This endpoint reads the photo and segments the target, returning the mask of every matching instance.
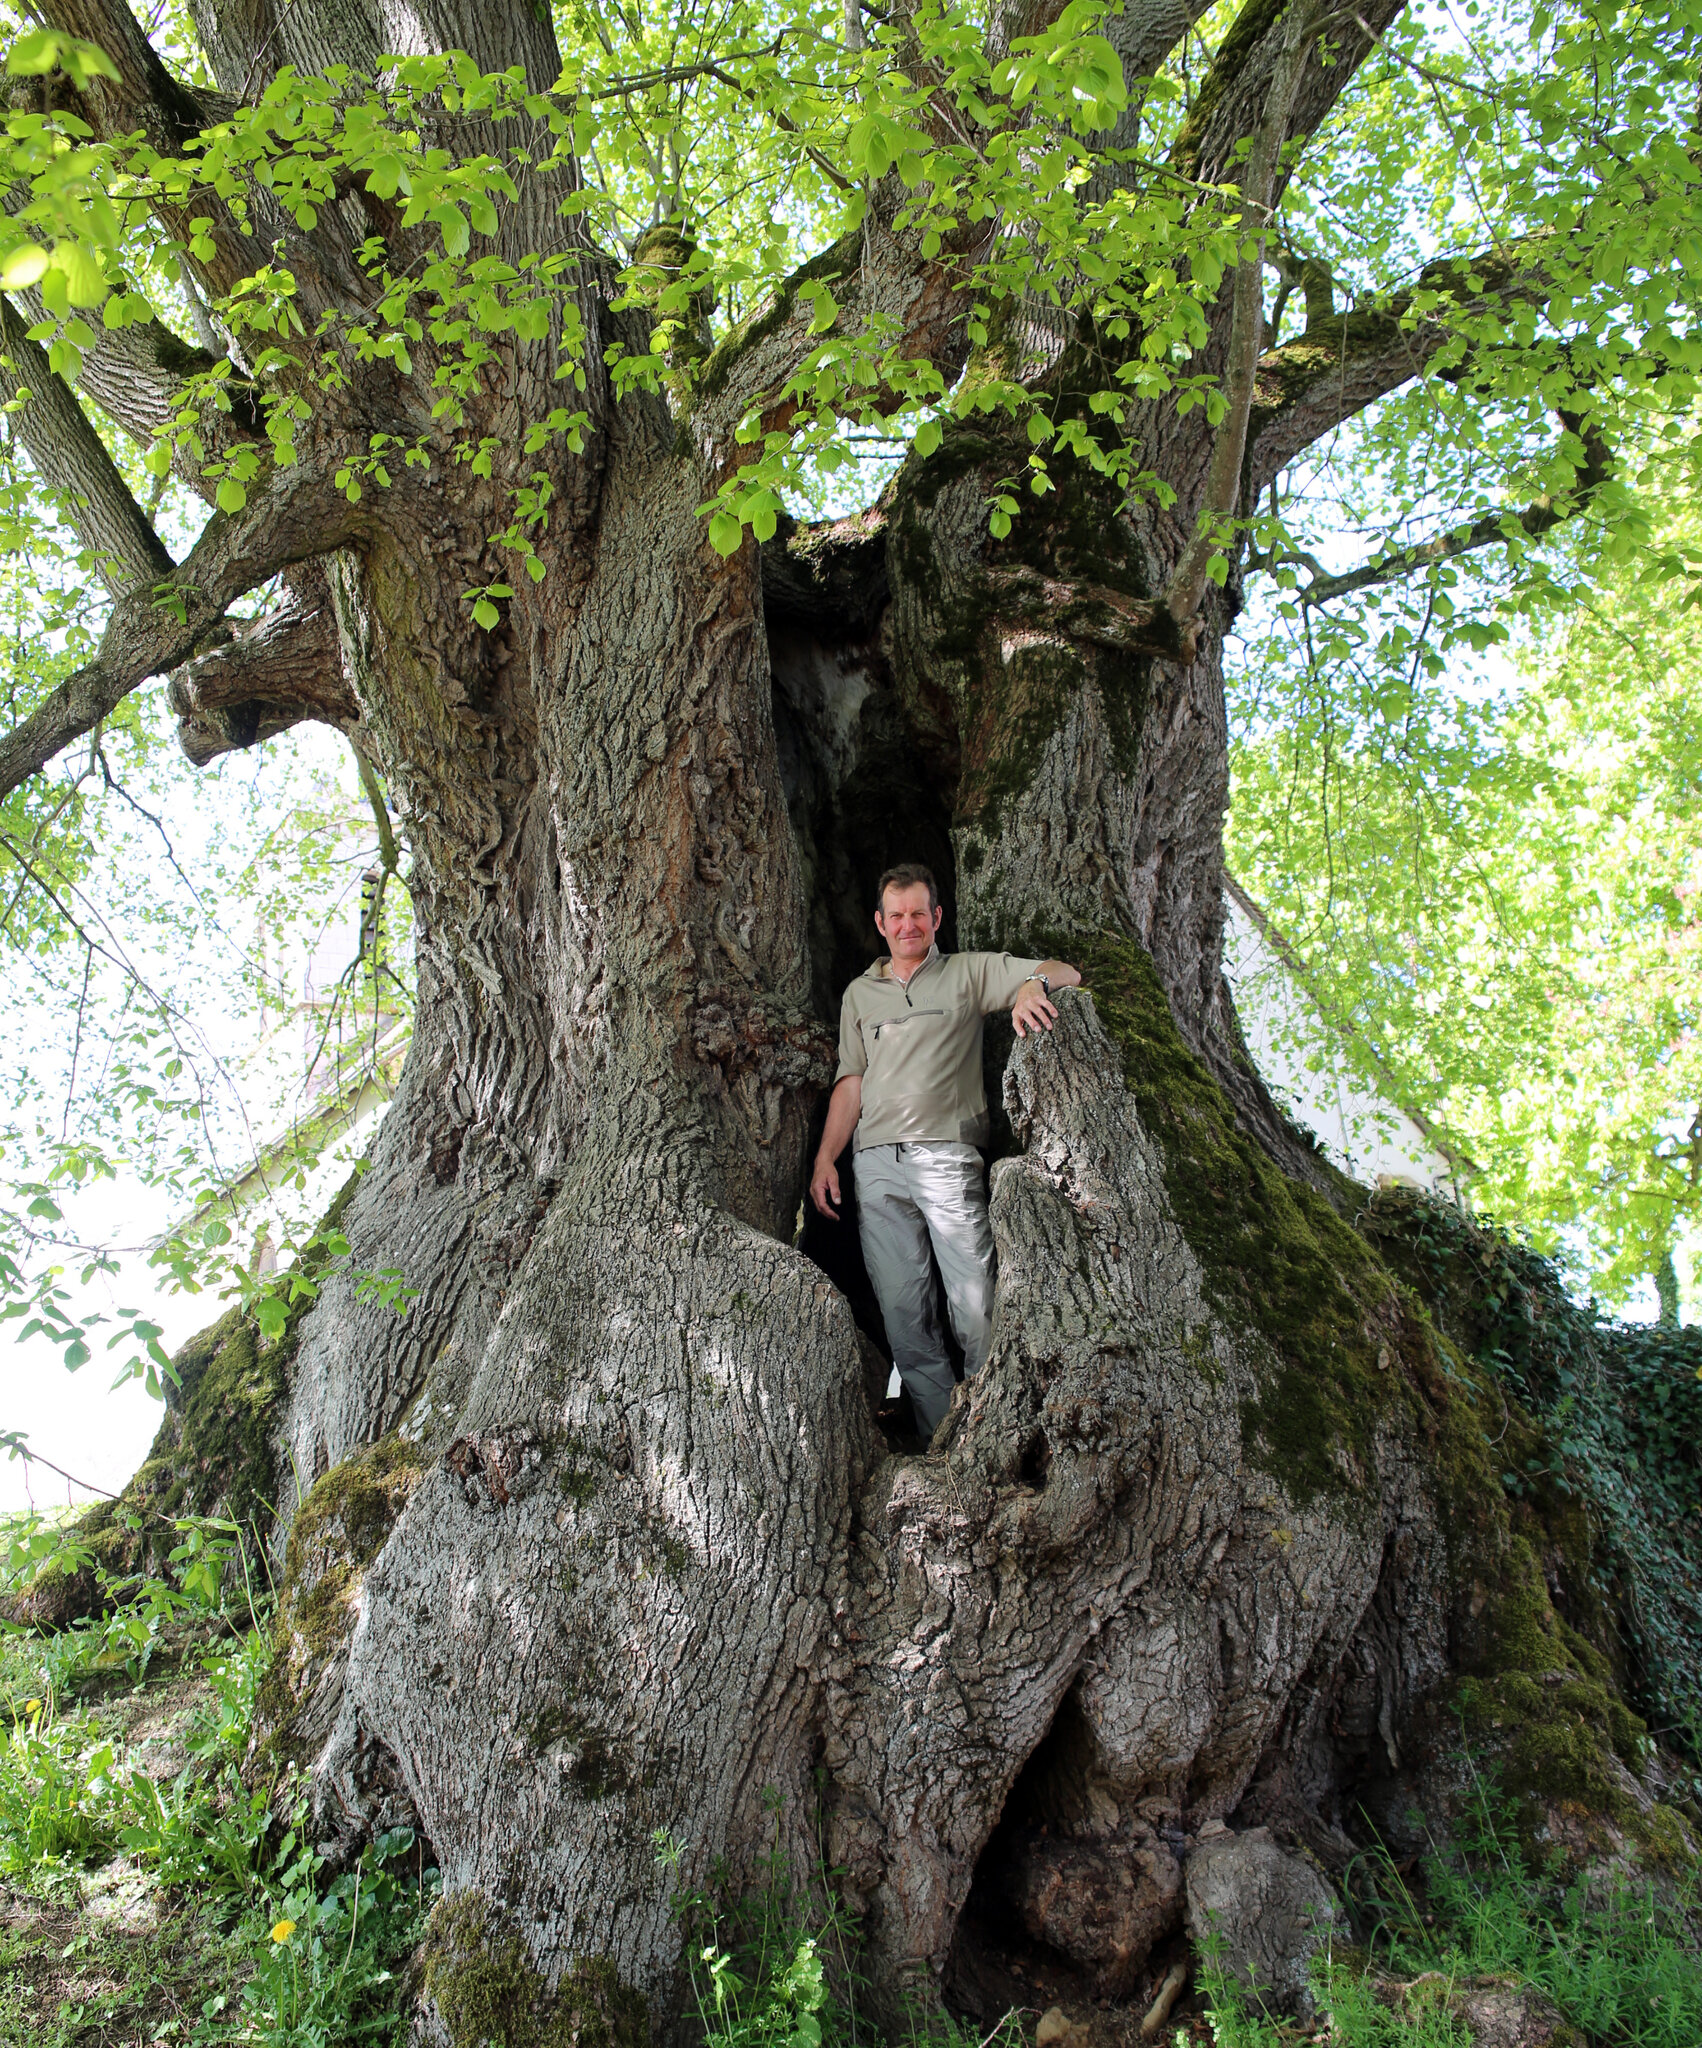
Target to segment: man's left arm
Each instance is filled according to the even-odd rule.
[[[1066,962],[1049,959],[1039,963],[1020,987],[1011,1008],[1012,1023],[1017,1036],[1024,1037],[1032,1029],[1052,1030],[1058,1012],[1049,993],[1059,988],[1080,986],[1082,978],[1078,969]]]

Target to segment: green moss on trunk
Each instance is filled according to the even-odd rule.
[[[296,1723],[329,1662],[342,1654],[353,1632],[361,1581],[401,1513],[422,1471],[418,1448],[394,1433],[330,1469],[308,1490],[291,1528],[273,1640],[273,1660],[255,1703],[260,1753],[277,1762],[303,1762],[322,1730],[303,1736]]]
[[[1106,934],[1055,939],[1058,951],[1080,965],[1100,1019],[1122,1052],[1125,1081],[1136,1099],[1143,1125],[1161,1146],[1169,1206],[1200,1264],[1210,1300],[1235,1324],[1251,1324],[1267,1342],[1252,1355],[1259,1387],[1242,1411],[1245,1456],[1280,1480],[1299,1505],[1362,1493],[1372,1481],[1374,1436],[1381,1421],[1407,1398],[1402,1370],[1433,1373],[1425,1333],[1405,1314],[1394,1282],[1365,1243],[1315,1191],[1290,1179],[1236,1123],[1232,1106],[1215,1079],[1181,1039],[1157,973],[1145,952],[1132,941]]]
[[[589,2048],[648,2048],[648,2012],[642,1996],[622,1983],[613,1963],[604,1958],[584,1959],[567,1972],[552,1994],[517,1934],[478,1894],[465,1893],[443,1900],[434,1911],[418,1960],[422,1981],[455,2048]]]

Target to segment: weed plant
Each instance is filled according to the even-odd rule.
[[[674,1895],[684,1934],[699,2028],[706,2048],[1026,2048],[1023,2014],[1009,2012],[985,2035],[949,2014],[908,2008],[897,2031],[876,2023],[869,2011],[869,1987],[857,1966],[858,1931],[839,1901],[839,1877],[819,1851],[809,1886],[798,1888],[787,1859],[776,1844],[763,1861],[758,1886],[741,1896],[734,1897],[722,1871],[707,1886]],[[676,1876],[683,1860],[678,1846],[663,1831],[655,1837],[659,1863]]]
[[[1593,1880],[1565,1877],[1563,1858],[1546,1865],[1522,1846],[1509,1803],[1468,1753],[1463,1756],[1474,1791],[1473,1803],[1446,1849],[1432,1849],[1415,1888],[1384,1850],[1362,1856],[1348,1875],[1357,1924],[1368,1947],[1356,1954],[1327,1952],[1319,1960],[1314,1992],[1335,2048],[1471,2048],[1473,2035],[1456,2010],[1456,1995],[1473,1980],[1533,1988],[1551,1999],[1579,2036],[1597,2048],[1694,2048],[1702,2039],[1702,1892],[1696,1879],[1661,1885],[1623,1873]],[[1294,2042],[1301,2030],[1269,2019],[1209,1952],[1200,1969],[1213,2040],[1222,2048],[1275,2048]]]
[[[61,1998],[57,2016],[22,2019],[24,1953],[5,1955],[11,1979],[0,1999],[0,2039],[49,2043],[102,2038],[123,2007],[127,2039],[145,2014],[150,2038],[206,2045],[239,2042],[294,2048],[396,2040],[404,2024],[398,1972],[422,1936],[437,1874],[405,1868],[414,1834],[398,1829],[370,1844],[354,1868],[332,1875],[307,1839],[300,1787],[248,1788],[238,1768],[249,1743],[255,1695],[270,1655],[263,1629],[270,1589],[256,1586],[238,1531],[218,1522],[179,1525],[168,1578],[101,1586],[102,1615],[52,1638],[11,1630],[0,1646],[0,1873],[16,1891],[61,1905],[78,1902],[97,1864],[121,1869],[147,1889],[172,1933],[170,1945],[88,1924],[56,1956],[68,1981],[84,1960],[122,1988],[90,2003]],[[122,1731],[130,1702],[148,1705],[151,1669],[169,1652],[181,1677],[200,1669],[199,1701],[174,1732],[186,1760],[172,1776],[157,1779]],[[41,1567],[73,1568],[79,1560],[43,1540],[52,1530],[33,1520],[7,1558],[14,1587]],[[191,1957],[217,1966],[195,1983]]]

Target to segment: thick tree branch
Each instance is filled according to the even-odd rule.
[[[95,79],[77,99],[77,110],[103,139],[115,140],[141,132],[150,148],[167,158],[180,157],[194,138],[231,110],[218,95],[194,92],[169,72],[124,0],[50,0],[40,10],[46,24],[101,46],[120,72],[117,80]],[[225,293],[267,259],[270,244],[286,223],[280,208],[268,208],[254,223],[266,236],[258,240],[239,227],[229,208],[209,188],[201,188],[187,211],[157,203],[153,209],[172,234],[187,245],[189,213],[209,221],[214,253],[211,262],[194,266],[215,296]]]
[[[483,73],[495,73],[521,66],[533,90],[548,90],[562,68],[549,8],[518,0],[422,0],[404,10],[374,5],[348,5],[346,0],[263,0],[238,8],[223,0],[190,0],[198,36],[220,88],[235,99],[254,101],[286,65],[312,77],[339,63],[373,73],[386,55],[464,50]]]
[[[1270,73],[1268,99],[1252,136],[1240,180],[1243,233],[1252,237],[1234,274],[1228,356],[1225,368],[1227,414],[1217,430],[1195,532],[1185,547],[1164,595],[1165,606],[1179,627],[1193,617],[1204,595],[1212,559],[1221,544],[1216,528],[1238,505],[1258,357],[1263,335],[1264,255],[1280,159],[1300,78],[1314,42],[1319,11],[1310,0],[1299,0],[1283,14],[1283,37]]]
[[[298,302],[309,322],[339,300],[362,302],[364,281],[335,216],[328,210],[318,231],[303,231],[265,187],[249,185],[246,217],[241,219],[209,187],[197,187],[191,200],[180,206],[158,196],[149,203],[168,232],[186,249],[191,243],[190,217],[204,219],[213,249],[209,260],[187,259],[213,299],[230,293],[283,245],[298,288]],[[102,46],[121,73],[118,80],[96,79],[78,99],[77,111],[108,141],[141,133],[148,146],[164,158],[180,158],[196,137],[234,111],[235,101],[227,94],[192,90],[170,74],[123,0],[51,0],[42,12],[51,25]],[[333,62],[339,53],[328,50],[323,62]]]
[[[359,532],[359,515],[323,475],[298,469],[281,470],[234,516],[215,514],[187,559],[159,584],[130,591],[116,601],[97,656],[56,688],[27,720],[0,739],[0,797],[4,797],[105,717],[147,676],[166,673],[188,659],[209,630],[219,625],[231,603],[291,565],[349,543]]]
[[[138,586],[150,586],[171,572],[173,562],[67,382],[50,368],[45,350],[27,338],[24,322],[10,302],[0,298],[0,391],[8,402],[19,401],[10,418],[45,485],[65,498],[78,539],[94,554],[98,574],[114,597]]]
[[[1367,0],[1365,5],[1317,5],[1314,0],[1248,0],[1219,47],[1173,148],[1171,162],[1184,175],[1209,183],[1246,181],[1237,168],[1245,143],[1267,120],[1277,70],[1289,45],[1290,17],[1297,9],[1308,15],[1311,30],[1298,82],[1290,98],[1282,144],[1309,136],[1316,130],[1373,49],[1383,30],[1403,11],[1407,0]],[[1280,161],[1270,197],[1273,206],[1286,184],[1293,162]]]
[[[969,294],[953,288],[963,265],[972,264],[994,237],[996,223],[979,223],[966,230],[964,239],[932,259],[922,258],[919,235],[895,235],[888,224],[903,195],[896,177],[889,177],[873,195],[864,225],[795,271],[772,306],[722,342],[704,364],[693,414],[700,432],[728,457],[735,428],[752,408],[758,409],[766,429],[785,425],[795,407],[783,394],[790,378],[823,337],[814,328],[816,301],[801,294],[811,282],[828,286],[839,308],[833,331],[851,334],[885,320],[896,326],[894,348],[899,357],[932,361],[949,381],[966,359]]]
[[[257,620],[236,625],[229,638],[171,671],[167,702],[179,721],[179,744],[192,763],[201,767],[225,752],[247,747],[309,719],[343,728],[359,721],[361,710],[343,667],[341,644],[324,567],[311,560],[289,572],[286,602]]]
[[[1510,525],[1537,540],[1582,510],[1613,471],[1611,451],[1591,420],[1574,412],[1561,411],[1562,424],[1581,442],[1585,456],[1572,489],[1557,497],[1546,493],[1522,509],[1489,514],[1467,526],[1385,555],[1350,572],[1331,577],[1317,577],[1294,594],[1302,607],[1313,608],[1354,592],[1405,577],[1417,570],[1508,539]]]
[[[1463,312],[1482,312],[1541,288],[1542,272],[1538,252],[1531,244],[1516,244],[1467,259],[1446,259],[1425,267],[1415,292],[1398,295],[1386,305],[1310,321],[1302,336],[1267,352],[1258,361],[1248,439],[1247,484],[1249,501],[1255,501],[1289,462],[1340,424],[1423,372],[1452,337],[1451,325],[1435,315],[1410,318],[1415,295],[1442,292]]]
[[[52,0],[39,10],[45,24],[100,46],[120,72],[117,80],[93,80],[87,97],[103,118],[98,124],[108,132],[127,132],[143,126],[175,149],[199,131],[207,116],[200,99],[169,73],[125,0]]]
[[[179,410],[182,388],[188,377],[212,368],[216,357],[179,339],[162,321],[148,320],[112,330],[96,323],[94,348],[85,351],[77,385],[143,450],[151,446],[157,433]],[[18,301],[32,324],[43,316],[38,292],[18,293]],[[220,414],[202,438],[217,443],[221,424],[229,433],[233,417]]]

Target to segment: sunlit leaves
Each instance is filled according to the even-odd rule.
[[[1472,1163],[1473,1200],[1568,1254],[1615,1301],[1702,1227],[1702,1159],[1691,1142],[1702,1095],[1702,831],[1698,822],[1702,681],[1692,620],[1674,598],[1696,546],[1689,514],[1656,530],[1659,546],[1578,591],[1576,604],[1537,621],[1514,670],[1469,671],[1436,655],[1432,621],[1448,588],[1357,618],[1314,620],[1287,660],[1274,639],[1238,677],[1239,722],[1230,861],[1294,950],[1341,1056],[1374,1090],[1426,1115],[1441,1142]],[[1495,626],[1466,612],[1460,633],[1482,641]]]
[[[6,57],[6,71],[13,76],[39,76],[61,68],[80,89],[85,89],[93,78],[102,77],[116,81],[120,75],[115,63],[98,46],[47,27],[23,33],[14,44]]]

